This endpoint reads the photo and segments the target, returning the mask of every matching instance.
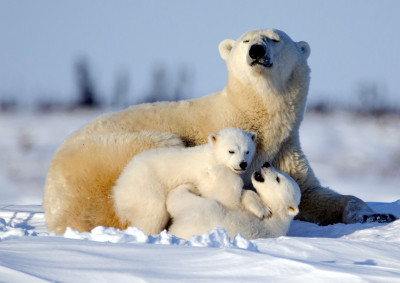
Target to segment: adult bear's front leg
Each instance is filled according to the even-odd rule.
[[[374,212],[365,202],[354,196],[348,195],[341,195],[328,188],[322,187],[313,172],[303,152],[301,151],[298,138],[292,138],[284,143],[274,162],[277,169],[285,172],[295,179],[299,185],[302,193],[300,207],[300,212],[296,219],[312,222],[322,225],[327,225],[341,222],[345,223],[384,222],[393,222],[396,218],[391,214],[383,214]]]

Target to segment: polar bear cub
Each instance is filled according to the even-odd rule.
[[[217,165],[224,165],[235,175],[245,172],[255,153],[255,141],[257,137],[257,133],[249,133],[237,128],[227,128],[215,133],[208,134],[208,144],[186,148],[158,148],[143,152],[133,157],[121,174],[112,190],[115,210],[118,217],[129,226],[136,226],[147,234],[158,234],[166,227],[170,217],[166,209],[166,199],[169,192],[182,184],[190,184],[197,189],[199,194],[206,197],[213,197],[211,189],[204,180],[208,175],[207,170]],[[237,199],[240,203],[240,190]]]
[[[167,208],[172,218],[172,223],[169,229],[169,233],[185,239],[189,239],[194,235],[200,235],[211,230],[216,226],[225,228],[228,234],[232,238],[239,233],[250,239],[274,237],[282,236],[286,234],[293,218],[299,211],[298,207],[300,202],[301,193],[298,185],[291,177],[284,173],[277,170],[267,162],[263,166],[259,172],[252,173],[252,183],[257,192],[243,190],[241,202],[241,206],[235,207],[226,207],[224,201],[200,197],[193,193],[193,188],[191,184],[185,184],[179,187],[170,193],[167,200]],[[239,180],[235,178],[225,178],[223,183],[217,180],[227,175],[223,168],[219,167],[214,170],[217,182],[214,190],[224,192],[226,196],[230,195],[229,190],[237,190],[237,186],[241,184]],[[261,219],[250,213],[248,208],[258,203],[253,201],[255,193],[272,214],[268,217]]]

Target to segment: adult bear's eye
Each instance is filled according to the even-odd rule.
[[[279,184],[280,183],[280,179],[278,175],[276,178],[276,180]]]
[[[229,151],[230,154],[234,154],[235,152],[231,150],[229,150]]]
[[[246,151],[247,156],[249,153],[249,151]]]
[[[250,41],[248,40],[244,40],[243,43],[248,43]]]
[[[280,42],[280,40],[278,39],[270,39],[274,42]]]

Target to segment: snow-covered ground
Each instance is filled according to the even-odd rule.
[[[205,281],[209,280],[259,282],[271,281],[344,282],[400,282],[400,220],[387,224],[372,223],[347,225],[339,224],[324,227],[304,222],[294,221],[287,236],[274,239],[261,239],[250,241],[239,236],[230,240],[222,229],[185,241],[164,233],[148,237],[134,227],[122,232],[112,228],[99,227],[88,233],[79,233],[69,229],[64,236],[57,236],[46,231],[41,205],[45,173],[56,148],[67,135],[103,112],[87,111],[43,114],[35,114],[30,112],[0,113],[0,282],[111,282]],[[308,113],[301,129],[302,146],[314,170],[322,183],[341,193],[355,195],[365,200],[378,212],[389,212],[400,218],[400,118],[375,120],[368,118],[358,118],[346,113],[337,113],[326,116]]]

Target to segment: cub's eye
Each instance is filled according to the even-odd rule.
[[[279,184],[280,183],[280,179],[278,175],[276,178],[276,180]]]
[[[249,153],[249,151],[246,151],[247,156]]]
[[[248,43],[250,41],[248,40],[244,40],[243,43]]]
[[[229,150],[230,155],[231,154],[232,154],[236,153],[232,150]]]
[[[280,40],[278,39],[270,39],[274,42],[280,42]]]

